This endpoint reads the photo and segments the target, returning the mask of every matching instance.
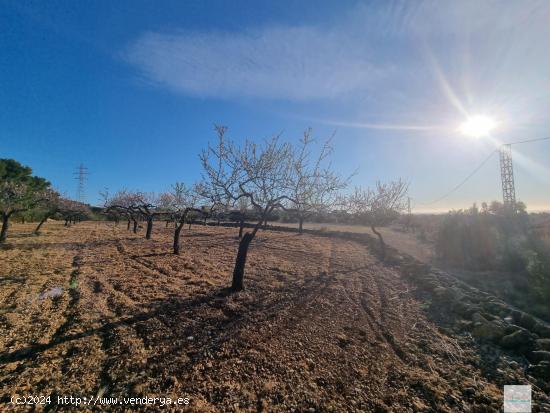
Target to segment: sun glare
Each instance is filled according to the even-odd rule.
[[[491,132],[496,126],[496,122],[492,119],[486,116],[474,116],[468,118],[460,127],[460,131],[465,135],[477,138],[481,137],[488,136]]]

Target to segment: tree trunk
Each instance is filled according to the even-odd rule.
[[[69,219],[65,219],[65,221],[64,226],[67,227],[69,226]]]
[[[303,222],[304,220],[301,216],[299,219],[299,234],[302,234],[303,232]]]
[[[217,221],[217,226],[220,226],[220,218],[218,218]]]
[[[380,242],[381,254],[381,260],[384,261],[386,257],[386,246],[382,236],[375,228],[375,227],[371,225],[371,229],[375,235],[376,234],[378,237]]]
[[[264,224],[263,229],[266,230],[267,228],[268,222],[267,217],[264,221]]]
[[[152,230],[153,226],[153,219],[152,217],[148,217],[147,220],[147,227],[146,234],[145,238],[147,239],[151,239]]]
[[[239,239],[242,239],[243,235],[244,224],[244,220],[242,219],[240,220],[239,231]]]
[[[9,227],[9,215],[4,213],[2,215],[2,226],[0,232],[0,243],[2,243],[6,240],[7,236],[7,232]]]
[[[204,218],[203,225],[206,226],[206,222],[207,218],[206,215]]]
[[[173,249],[173,253],[177,255],[179,255],[180,251],[180,234],[184,224],[181,222],[176,228],[174,232]]]
[[[192,222],[193,221],[189,221],[188,230],[191,230]]]
[[[129,218],[127,221],[127,229],[129,232],[131,224],[131,220]]]
[[[41,227],[47,220],[49,216],[47,215],[43,217],[43,218],[39,223],[34,231],[34,234],[37,235],[39,234],[39,231]]]
[[[138,226],[138,222],[135,218],[133,221],[133,232],[134,234],[137,233]]]
[[[166,220],[165,224],[165,228],[168,228],[169,222],[169,220]]]
[[[238,253],[236,259],[233,276],[232,285],[231,289],[234,291],[240,291],[244,289],[243,279],[248,249],[250,244],[254,236],[252,233],[248,232],[244,234],[244,235],[239,244]]]
[[[21,223],[24,224],[25,224],[25,217],[23,216],[21,216]]]

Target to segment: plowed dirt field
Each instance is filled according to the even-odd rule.
[[[238,243],[237,229],[205,226],[184,229],[181,256],[170,254],[172,229],[156,224],[152,241],[111,223],[83,223],[67,228],[56,222],[48,222],[40,236],[30,236],[32,225],[14,225],[6,246],[0,252],[0,377],[1,411],[31,411],[33,407],[8,404],[14,396],[52,396],[52,403],[35,407],[37,411],[233,411],[496,412],[502,408],[502,389],[483,375],[476,350],[465,341],[449,336],[427,319],[421,303],[415,299],[413,288],[394,270],[381,264],[363,245],[341,239],[267,231],[260,232],[250,248],[244,291],[230,295],[227,291]],[[92,399],[99,397],[154,397],[189,398],[188,405],[162,407],[158,404],[145,406],[113,405],[78,406],[57,404],[57,396],[71,396]]]

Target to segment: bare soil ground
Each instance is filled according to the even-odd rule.
[[[377,229],[383,236],[386,243],[395,249],[410,256],[423,263],[432,264],[443,269],[453,276],[480,290],[496,296],[511,304],[550,323],[550,311],[549,304],[540,299],[534,300],[529,292],[531,288],[529,275],[524,272],[500,271],[471,271],[447,266],[442,262],[437,261],[435,255],[435,246],[428,241],[422,241],[413,233],[403,231],[395,227],[384,227]],[[309,229],[360,233],[364,233],[375,236],[369,227],[358,225],[326,224],[320,223],[304,223],[304,228]],[[550,247],[550,230],[546,221],[535,226],[540,233],[541,240]],[[288,223],[283,223],[279,225],[297,228],[298,224]],[[538,219],[542,222],[543,216]]]
[[[432,244],[420,241],[415,233],[400,231],[391,227],[381,227],[377,229],[382,235],[386,243],[392,247],[407,254],[424,263],[431,263],[434,258],[434,249]],[[322,230],[337,231],[357,233],[366,233],[376,237],[376,235],[371,231],[370,227],[359,225],[328,224],[324,223],[304,223],[304,228],[316,230]],[[297,228],[299,224],[291,223],[276,223],[276,225],[280,225]]]
[[[14,395],[157,397],[190,397],[190,404],[181,411],[353,411],[376,412],[499,412],[502,405],[502,388],[484,374],[478,353],[469,341],[447,335],[428,319],[411,286],[394,270],[382,265],[363,246],[350,241],[290,233],[261,232],[250,248],[245,291],[235,295],[226,292],[238,243],[236,229],[196,226],[184,232],[182,255],[170,255],[172,230],[156,226],[153,240],[147,240],[112,224],[84,223],[68,228],[56,223],[47,223],[41,236],[26,236],[31,230],[31,225],[15,225],[7,247],[0,250],[0,390],[2,410],[27,411],[23,406],[10,407],[7,402]],[[96,406],[93,411],[157,411],[161,407]],[[45,405],[44,411],[77,410],[76,406]],[[62,294],[55,296],[57,286]]]

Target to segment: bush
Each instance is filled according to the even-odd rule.
[[[500,296],[514,305],[542,318],[550,321],[550,243],[548,243],[548,222],[537,225],[538,216],[530,216],[521,210],[514,213],[505,209],[499,203],[493,203],[490,208],[484,207],[480,211],[475,207],[465,211],[453,211],[443,218],[435,242],[437,258],[441,264],[472,271],[470,274],[463,274],[467,281],[478,288]]]
[[[441,262],[451,266],[472,270],[497,270],[520,271],[525,270],[527,265],[527,252],[531,247],[533,234],[529,233],[528,216],[524,211],[517,212],[506,210],[497,203],[493,203],[490,208],[485,205],[480,212],[475,205],[469,210],[452,211],[443,220],[436,237],[436,255]]]

